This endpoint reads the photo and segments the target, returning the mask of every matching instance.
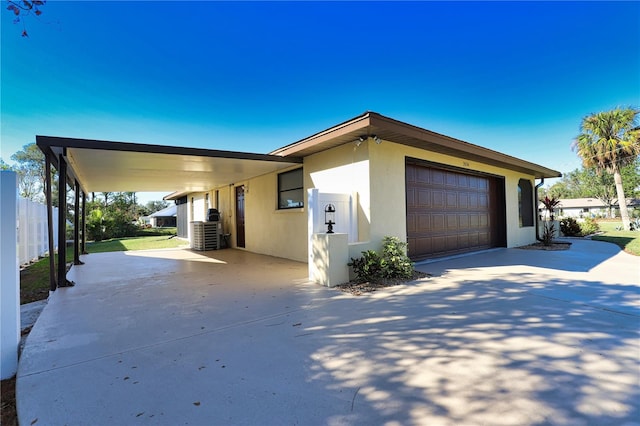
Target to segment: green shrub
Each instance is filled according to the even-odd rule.
[[[397,238],[388,236],[383,239],[382,255],[379,255],[376,251],[370,250],[362,252],[363,256],[357,259],[351,258],[351,262],[348,265],[352,267],[357,281],[362,282],[377,282],[386,279],[410,279],[413,275],[413,264],[406,254],[406,243],[402,242]]]
[[[360,282],[377,281],[381,275],[381,259],[377,252],[372,250],[362,251],[363,256],[357,259],[351,258],[351,262],[347,265],[352,267],[356,276],[356,280]]]
[[[582,235],[590,235],[595,233],[599,231],[600,229],[599,225],[598,224],[594,219],[590,218],[586,218],[580,225]]]
[[[383,249],[381,263],[381,273],[384,278],[395,278],[408,279],[412,277],[413,271],[413,264],[406,254],[407,243],[402,242],[396,237],[390,237],[388,236],[383,238]]]
[[[101,241],[104,237],[103,212],[99,209],[93,209],[87,217],[86,225],[87,235],[89,240],[97,241]]]
[[[582,236],[582,231],[580,225],[575,219],[571,217],[567,217],[560,220],[560,228],[563,235],[571,237],[572,236]]]

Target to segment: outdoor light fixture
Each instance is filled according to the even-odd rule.
[[[364,142],[371,138],[372,139],[374,140],[376,144],[379,144],[383,141],[376,135],[360,135],[356,141],[355,140],[356,147],[358,147]]]
[[[335,207],[333,204],[329,204],[327,205],[326,205],[324,210],[325,214],[325,224],[329,226],[328,227],[327,234],[331,234],[335,232],[333,230],[333,226],[335,223]]]

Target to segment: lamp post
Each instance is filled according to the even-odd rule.
[[[325,224],[329,226],[328,227],[327,234],[331,234],[335,232],[333,230],[333,226],[335,223],[335,207],[333,204],[329,204],[327,205],[326,205],[324,210],[325,214]]]

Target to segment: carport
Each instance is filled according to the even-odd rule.
[[[49,252],[54,254],[51,165],[58,170],[58,205],[61,212],[58,219],[59,242],[66,241],[67,202],[66,193],[67,184],[74,189],[74,265],[81,265],[80,254],[85,252],[85,208],[87,194],[91,192],[134,191],[174,192],[179,191],[205,191],[213,187],[230,184],[302,163],[302,158],[263,154],[111,141],[69,138],[37,135],[36,144],[45,155],[46,195],[48,218]],[[55,291],[57,287],[73,285],[66,277],[66,244],[58,244],[57,269],[54,256],[50,256],[50,290]]]

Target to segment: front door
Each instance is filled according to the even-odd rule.
[[[245,246],[245,202],[244,198],[245,194],[245,186],[238,186],[235,188],[236,194],[236,246],[244,248]]]

